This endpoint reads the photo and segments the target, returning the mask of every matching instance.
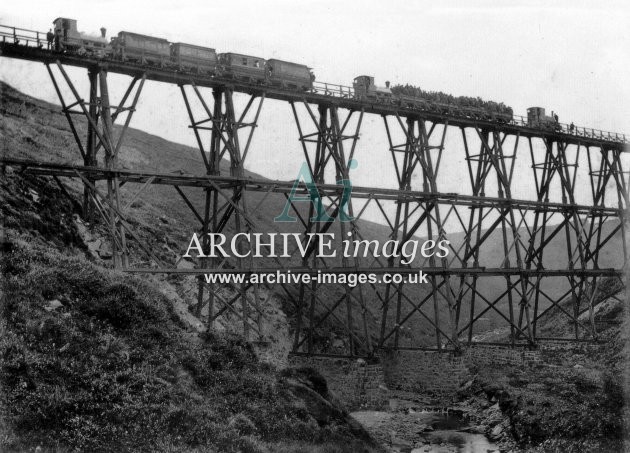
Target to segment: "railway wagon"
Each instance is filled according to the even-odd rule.
[[[105,36],[106,32],[106,28],[101,28],[101,36],[94,36],[77,31],[77,20],[68,18],[58,17],[53,22],[54,27],[53,30],[55,38],[55,47],[57,51],[66,51],[75,52],[82,54],[96,55],[97,57],[104,58],[111,54],[111,48],[107,45],[109,44]]]
[[[504,123],[509,123],[513,118],[513,113],[511,107],[503,108],[498,105],[496,106],[481,107],[473,105],[469,105],[464,101],[450,103],[403,94],[394,94],[394,98],[397,99],[401,107],[411,108],[419,110],[479,120],[492,121],[496,121]]]
[[[494,111],[490,113],[490,118],[499,122],[504,123],[510,123],[513,119],[513,112],[512,110],[509,106],[508,108],[503,110],[494,112]]]
[[[184,43],[171,43],[171,62],[176,65],[179,69],[187,71],[193,71],[199,73],[215,74],[218,63],[218,56],[215,49]]]
[[[406,108],[413,108],[413,109],[426,111],[430,109],[430,103],[426,99],[402,94],[398,94],[397,97],[399,100],[400,106]]]
[[[263,58],[234,53],[222,53],[218,55],[221,69],[221,75],[227,77],[236,79],[252,83],[263,83],[266,77],[265,72],[265,61]]]
[[[497,106],[480,107],[476,106],[472,106],[454,102],[450,103],[431,100],[426,100],[428,107],[426,110],[446,115],[456,116],[473,119],[487,121],[494,121],[502,123],[508,123],[514,118],[511,109],[503,109]]]
[[[274,59],[269,59],[266,63],[267,79],[270,84],[280,86],[284,88],[291,88],[303,90],[310,90],[313,86],[314,76],[310,69],[305,65]]]
[[[116,38],[113,38],[111,43],[113,50],[115,56],[123,61],[135,61],[144,64],[150,64],[164,66],[170,59],[170,43],[165,39],[159,38],[123,31],[121,31]]]

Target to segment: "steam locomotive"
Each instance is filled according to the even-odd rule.
[[[53,21],[53,32],[55,47],[58,51],[62,51],[84,55],[86,54],[96,56],[100,58],[105,58],[112,53],[109,48],[109,44],[105,36],[106,32],[106,28],[101,28],[101,36],[90,35],[77,30],[77,21],[73,19],[59,17]]]
[[[247,83],[258,84],[303,91],[313,90],[315,77],[311,69],[305,65],[276,59],[269,59],[230,52],[217,54],[216,49],[185,43],[171,43],[165,39],[124,31],[120,32],[107,43],[105,28],[101,28],[101,36],[88,35],[77,31],[77,20],[57,17],[54,22],[55,28],[55,51],[72,53],[172,69],[178,71],[236,80]],[[353,96],[357,100],[395,105],[421,111],[474,119],[507,123],[513,121],[513,109],[501,103],[468,97],[457,97],[439,92],[427,92],[409,85],[391,87],[388,81],[385,87],[376,87],[373,76],[361,75],[353,80]],[[528,110],[528,126],[556,130],[560,127],[557,118],[546,116],[543,108],[533,107]]]

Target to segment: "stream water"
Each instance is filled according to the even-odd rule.
[[[499,452],[499,447],[490,441],[482,434],[466,432],[470,426],[462,418],[456,415],[433,412],[396,413],[376,411],[353,412],[352,416],[380,441],[391,446],[394,451],[409,453],[482,453]]]
[[[464,431],[468,426],[460,417],[454,415],[433,413],[429,412],[420,412],[418,416],[426,422],[434,430],[425,433],[424,435],[428,443],[421,447],[412,449],[411,453],[478,453],[499,452],[499,447],[492,443],[482,434],[469,433]]]
[[[411,453],[478,453],[499,452],[499,447],[493,444],[482,434],[476,434],[454,431],[439,431],[434,433],[429,438],[430,444],[425,445],[411,450]]]

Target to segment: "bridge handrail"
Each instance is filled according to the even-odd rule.
[[[13,44],[19,44],[23,45],[22,42],[25,42],[27,47],[31,43],[38,47],[43,47],[47,42],[47,38],[46,33],[42,32],[3,25],[0,24],[0,36],[5,43],[9,37]]]
[[[611,141],[615,141],[623,143],[627,143],[628,139],[625,134],[597,129],[578,126],[572,123],[573,127],[569,124],[559,122],[554,124],[557,126],[557,131],[566,134],[581,137],[601,139],[606,139]],[[519,115],[514,115],[511,124],[518,126],[528,127],[528,121],[526,117]]]
[[[317,81],[313,81],[313,88],[311,91],[314,93],[322,93],[326,95],[344,98],[350,98],[354,97],[354,90],[352,87],[343,85],[336,84]]]
[[[43,48],[47,43],[47,33],[38,31],[8,26],[0,24],[0,37],[2,42],[6,43],[8,38],[11,44],[25,45],[28,47],[30,43],[39,48]],[[562,123],[556,123],[556,130],[565,134],[581,137],[614,141],[622,143],[628,143],[628,139],[625,134],[618,133],[596,129]],[[354,98],[354,88],[349,86],[318,81],[314,81],[310,93],[319,94],[341,98]],[[519,115],[513,115],[510,125],[528,127],[529,125],[526,117]]]

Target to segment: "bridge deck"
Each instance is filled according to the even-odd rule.
[[[565,143],[599,147],[623,151],[628,141],[627,135],[582,127],[575,127],[572,132],[567,124],[561,124],[562,131],[554,131],[528,127],[526,118],[515,115],[513,121],[508,124],[447,115],[389,104],[355,99],[351,87],[335,84],[315,82],[313,90],[303,92],[293,90],[192,73],[184,73],[173,68],[161,68],[156,66],[54,52],[45,48],[39,37],[35,40],[25,36],[18,36],[18,43],[0,29],[0,56],[52,64],[58,61],[62,64],[85,68],[102,67],[110,72],[131,76],[140,76],[144,74],[148,80],[180,85],[193,84],[204,87],[227,87],[235,91],[283,101],[333,105],[346,109],[382,115],[398,115],[402,117],[418,117],[440,124],[447,124],[463,128],[470,127],[494,130],[499,130],[505,134],[561,140]],[[0,24],[0,28],[9,28]]]

